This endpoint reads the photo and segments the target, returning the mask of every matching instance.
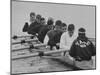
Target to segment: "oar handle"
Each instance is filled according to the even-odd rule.
[[[21,44],[31,42],[38,42],[38,40],[22,40],[18,42],[13,42],[12,45]]]
[[[27,36],[19,36],[15,35],[11,38],[15,40],[19,38],[23,38],[30,37],[32,39],[37,35]]]

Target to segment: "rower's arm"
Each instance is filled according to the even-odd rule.
[[[47,46],[49,39],[50,38],[46,35],[44,39],[44,44],[46,44]]]
[[[60,41],[60,48],[62,48],[68,50],[69,50],[67,45],[67,41],[66,36],[65,34],[62,34]]]

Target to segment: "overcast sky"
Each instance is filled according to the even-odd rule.
[[[61,4],[42,3],[30,2],[19,2],[13,1],[12,4],[12,36],[15,35],[25,35],[28,33],[23,33],[22,31],[23,25],[24,27],[25,22],[29,22],[29,16],[30,12],[35,12],[36,14],[40,14],[47,19],[49,17],[53,17],[55,21],[57,20],[61,20],[67,24],[67,25],[71,23],[73,23],[75,25],[76,31],[77,33],[77,31],[80,27],[84,27],[86,30],[87,36],[91,38],[94,38],[95,36],[95,7],[91,6],[79,6],[75,5]]]

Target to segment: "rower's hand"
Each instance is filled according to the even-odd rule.
[[[69,55],[67,55],[69,59],[73,61],[75,59]]]
[[[36,36],[38,36],[38,33],[36,33]]]
[[[50,45],[49,47],[47,44],[46,49],[50,49]]]
[[[59,43],[55,44],[58,46],[61,44]]]
[[[57,50],[55,46],[54,45],[53,50]]]

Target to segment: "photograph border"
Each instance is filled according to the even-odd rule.
[[[75,71],[75,70],[67,71],[67,70],[64,70],[64,71],[50,71],[50,72],[31,72],[31,73],[16,73],[16,74],[12,74],[12,60],[11,57],[12,57],[11,50],[12,50],[12,44],[11,43],[12,43],[12,40],[11,40],[12,38],[11,38],[11,35],[12,35],[12,1],[16,1],[16,2],[29,2],[30,3],[31,2],[32,3],[33,2],[34,3],[58,4],[58,5],[74,5],[74,6],[88,6],[88,7],[94,7],[95,8],[95,47],[97,47],[97,44],[96,44],[98,42],[96,41],[97,40],[97,35],[96,34],[97,32],[96,32],[97,26],[96,23],[97,23],[97,20],[96,20],[97,17],[96,16],[97,16],[97,8],[96,5],[88,5],[86,4],[86,5],[85,4],[57,3],[56,2],[42,2],[42,1],[23,1],[23,0],[10,0],[10,73],[11,75],[16,75],[16,74],[40,74],[40,73],[53,73],[53,72],[71,72],[71,71]],[[88,69],[88,70],[78,70],[78,71],[88,71],[88,70],[96,70],[97,69],[97,64],[96,64],[97,63],[97,55],[96,55],[96,57],[95,57],[96,59],[95,59],[95,69]],[[96,52],[97,52],[97,48],[96,48]],[[97,53],[96,54],[97,54]],[[76,71],[77,71],[77,70]]]

